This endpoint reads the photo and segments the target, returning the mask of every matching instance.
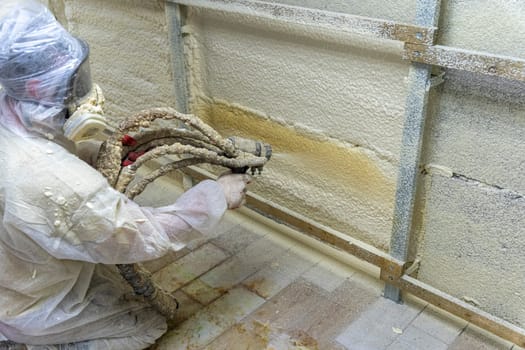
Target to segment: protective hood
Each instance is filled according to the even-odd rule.
[[[3,0],[0,6],[0,82],[6,94],[24,104],[24,121],[31,125],[45,125],[48,118],[53,119],[49,125],[50,129],[56,126],[56,116],[53,112],[63,110],[70,104],[74,103],[89,93],[92,86],[88,61],[89,49],[87,44],[68,33],[45,6],[33,0]],[[38,112],[38,115],[30,115],[30,111]]]

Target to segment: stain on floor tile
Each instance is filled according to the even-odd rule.
[[[225,331],[245,317],[262,304],[264,303],[264,299],[242,287],[238,287],[231,290],[213,303],[200,310],[187,320],[174,329],[170,331],[159,340],[157,346],[157,350],[178,350],[197,349],[205,346],[219,336]]]
[[[179,260],[165,267],[154,274],[153,280],[166,290],[170,292],[178,289],[187,283],[205,273],[222,262],[228,257],[224,251],[210,243],[207,243],[198,249],[186,255]]]

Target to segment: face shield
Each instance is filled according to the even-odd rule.
[[[83,47],[83,51],[87,53],[75,72],[71,76],[67,84],[67,90],[64,103],[70,110],[79,106],[90,94],[92,92],[93,86],[91,75],[89,60],[89,46],[83,41],[79,39],[79,44]]]

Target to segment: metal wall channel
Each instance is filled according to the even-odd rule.
[[[429,91],[431,85],[430,74],[433,65],[520,80],[525,80],[525,60],[434,45],[441,0],[417,0],[416,24],[412,25],[318,10],[252,0],[167,0],[166,14],[173,55],[172,59],[177,105],[181,111],[187,113],[189,94],[183,50],[182,16],[181,11],[184,5],[265,18],[308,26],[319,27],[382,39],[396,40],[405,42],[404,58],[412,62],[409,73],[409,87],[407,99],[392,233],[391,248],[388,254],[329,229],[252,194],[248,194],[248,206],[277,221],[292,227],[333,247],[344,251],[381,268],[380,279],[386,282],[385,297],[399,301],[401,289],[521,346],[525,346],[525,330],[515,326],[404,274],[408,247],[411,231],[417,179]],[[186,168],[186,176],[199,180],[211,177],[195,168]]]
[[[183,113],[189,113],[189,108],[188,104],[189,96],[189,89],[187,79],[187,72],[185,60],[183,36],[182,31],[183,21],[182,10],[181,6],[175,3],[168,2],[165,9],[166,15],[166,19],[168,30],[168,37],[171,44],[171,60],[173,75],[174,89],[177,109]]]
[[[411,232],[418,171],[427,107],[428,96],[430,87],[431,66],[412,62],[409,73],[409,84],[405,110],[405,122],[403,131],[399,170],[398,177],[390,249],[390,255],[399,260],[406,261]],[[434,26],[438,24],[440,8],[440,0],[417,0],[416,23],[423,26]],[[385,297],[395,301],[401,301],[400,289],[387,283],[384,294]]]

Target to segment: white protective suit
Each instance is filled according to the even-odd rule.
[[[88,61],[89,49],[86,43],[70,35],[43,5],[32,0],[1,0],[0,8],[0,100],[0,341],[5,339],[46,349],[38,345],[86,342],[89,349],[144,349],[167,330],[165,320],[145,303],[132,297],[132,291],[113,265],[140,262],[160,257],[170,250],[180,249],[187,243],[188,231],[195,230],[208,235],[227,209],[240,205],[241,187],[232,186],[229,191],[227,181],[205,181],[186,192],[172,205],[159,208],[143,208],[110,187],[103,176],[56,142],[67,115],[66,108],[90,91],[91,85]]]
[[[214,181],[205,181],[186,192],[173,205],[154,209],[141,207],[110,187],[102,175],[57,144],[35,134],[24,134],[23,127],[18,127],[9,98],[2,94],[0,98],[0,212],[2,219],[0,230],[0,333],[12,341],[28,344],[58,344],[100,338],[117,344],[116,349],[143,349],[166,331],[165,320],[142,302],[126,300],[132,291],[112,264],[140,262],[160,257],[171,249],[180,249],[185,243],[176,237],[193,228],[205,234],[210,232],[225,212],[227,205],[221,185]]]

